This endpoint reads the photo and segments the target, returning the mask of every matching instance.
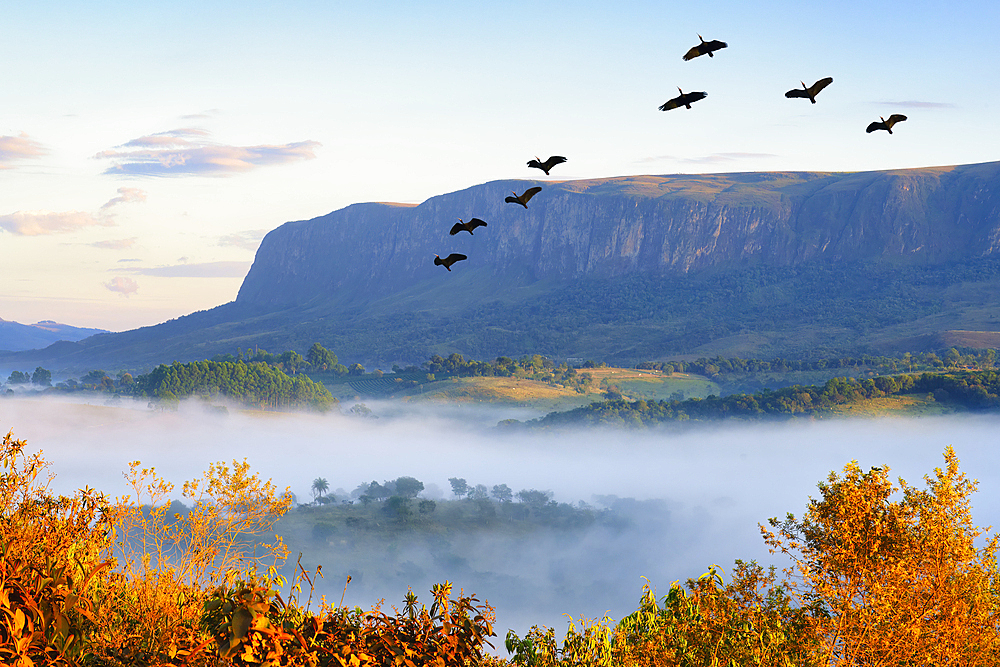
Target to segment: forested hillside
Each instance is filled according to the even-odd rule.
[[[118,366],[142,371],[169,360],[191,361],[241,348],[303,349],[315,340],[368,368],[415,364],[433,354],[457,353],[480,359],[540,353],[551,358],[595,358],[622,365],[689,354],[796,358],[890,352],[948,346],[948,336],[964,336],[963,346],[980,344],[1000,330],[996,314],[1000,289],[1000,162],[974,165],[860,173],[767,173],[628,177],[545,183],[527,210],[504,203],[504,195],[526,182],[499,181],[432,198],[417,206],[357,204],[315,219],[285,223],[266,236],[235,302],[151,327],[56,345],[46,350],[0,356],[0,365],[78,369]],[[473,236],[448,236],[454,219],[474,215],[490,222]],[[434,255],[448,250],[470,257],[449,273],[433,265]]]

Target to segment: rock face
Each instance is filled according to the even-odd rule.
[[[357,204],[313,220],[286,223],[266,236],[236,302],[260,310],[319,303],[337,296],[377,298],[442,278],[443,269],[432,264],[434,255],[460,251],[470,258],[453,269],[456,273],[473,272],[477,279],[528,284],[539,281],[646,274],[681,274],[746,265],[793,266],[812,261],[849,262],[869,260],[914,263],[937,263],[992,255],[1000,246],[1000,163],[863,173],[762,173],[631,177],[563,182],[497,181],[429,199],[419,206]],[[454,221],[473,217],[487,220],[489,227],[452,237],[447,234]],[[537,183],[544,188],[525,208],[502,201],[513,190],[520,192]]]

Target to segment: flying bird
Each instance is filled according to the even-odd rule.
[[[893,114],[887,119],[880,116],[880,122],[873,122],[867,127],[866,132],[871,133],[878,130],[885,130],[890,134],[892,134],[892,126],[899,122],[907,120],[907,116],[900,114]]]
[[[516,192],[512,192],[513,196],[507,196],[504,202],[520,204],[527,209],[527,202],[535,195],[543,189],[539,185],[526,190],[523,194],[519,195]]]
[[[450,230],[450,235],[455,235],[462,231],[466,231],[473,235],[473,231],[475,228],[488,226],[486,222],[477,218],[473,218],[466,222],[459,218],[459,223],[456,223]]]
[[[568,160],[562,156],[550,156],[546,161],[541,162],[537,156],[533,160],[529,160],[526,165],[530,168],[538,168],[544,171],[545,175],[549,175],[549,170],[555,166],[563,163]]]
[[[662,111],[666,111],[683,106],[689,110],[691,103],[698,101],[707,97],[707,92],[694,92],[684,93],[678,86],[679,96],[669,100],[658,108]]]
[[[713,52],[728,47],[727,43],[717,40],[705,41],[700,34],[698,36],[701,43],[689,49],[683,57],[683,60],[688,61],[702,55],[706,54],[710,57],[714,57]]]
[[[816,102],[815,98],[818,93],[834,81],[832,77],[827,77],[817,81],[811,86],[807,87],[804,82],[800,81],[804,89],[792,89],[785,93],[786,98],[808,98],[814,105]]]
[[[435,255],[434,265],[443,266],[450,272],[453,264],[459,261],[466,260],[467,256],[463,254],[453,253],[442,259],[439,255]]]

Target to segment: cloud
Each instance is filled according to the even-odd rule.
[[[132,279],[128,277],[118,276],[111,279],[108,283],[103,284],[109,291],[118,292],[121,296],[128,297],[132,294],[137,292],[138,288],[138,284]]]
[[[91,246],[103,249],[109,249],[114,250],[127,249],[133,247],[138,237],[130,237],[132,238],[97,241],[90,244]],[[127,260],[118,260],[122,262]]]
[[[669,155],[653,156],[640,159],[636,161],[640,163],[655,162],[667,160],[679,162],[701,164],[709,164],[722,163],[748,159],[757,159],[779,157],[775,154],[765,153],[737,152],[729,152],[725,153],[716,153],[705,156],[697,157],[681,157]]]
[[[218,278],[245,277],[251,266],[251,262],[227,261],[184,264],[156,267],[141,267],[113,269],[118,272],[149,276],[174,278],[175,277]]]
[[[25,159],[37,158],[47,152],[40,143],[29,138],[26,133],[22,133],[18,136],[0,136],[0,169],[7,169],[11,168],[7,163]]]
[[[114,226],[114,221],[107,219],[100,219],[89,213],[78,211],[59,212],[39,211],[18,211],[7,215],[0,216],[0,228],[17,235],[26,236],[34,236],[50,234],[71,232],[89,226]]]
[[[120,187],[117,191],[120,195],[113,198],[100,207],[101,212],[105,210],[122,203],[140,203],[146,201],[147,196],[146,192],[138,188]]]
[[[246,172],[262,166],[278,165],[315,158],[314,150],[322,144],[312,140],[276,145],[239,146],[211,143],[209,132],[195,128],[180,128],[133,139],[115,148],[99,152],[94,158],[111,160],[112,164],[103,172],[108,175],[169,176],[214,175],[222,176]]]
[[[881,106],[889,106],[909,108],[922,108],[931,109],[956,108],[957,104],[949,103],[933,102],[910,100],[905,101],[890,101],[872,102]]]
[[[265,229],[257,229],[253,230],[246,230],[223,236],[218,239],[218,246],[232,246],[252,251],[257,249],[262,239],[269,230]]]

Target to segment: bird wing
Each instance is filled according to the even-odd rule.
[[[691,60],[696,57],[703,55],[706,51],[701,50],[703,45],[699,44],[699,45],[693,47],[687,51],[683,57],[683,60],[687,61]]]
[[[813,85],[809,87],[809,91],[812,95],[814,97],[822,90],[826,87],[833,82],[832,77],[826,77],[815,82]]]
[[[719,40],[711,40],[702,46],[708,51],[716,51],[723,48],[727,48],[728,44]]]
[[[467,224],[469,229],[474,229],[480,227],[484,227],[488,226],[486,222],[480,219],[476,218],[472,218]]]
[[[434,261],[433,259],[434,265],[439,266],[444,264],[444,260],[442,260],[439,256],[435,256],[435,257]]]
[[[886,121],[887,125],[891,126],[899,122],[907,120],[907,116],[900,114],[892,114]]]
[[[552,168],[557,165],[563,163],[567,161],[566,157],[560,156],[550,156],[545,162],[542,166],[547,170]]]
[[[695,91],[684,94],[685,101],[688,103],[696,102],[707,97],[707,92],[699,91]]]
[[[869,124],[866,130],[867,133],[871,133],[880,129],[886,129],[885,124],[879,121],[877,121]]]
[[[467,226],[460,222],[454,224],[449,233],[451,235],[455,235],[464,230],[467,230]]]
[[[444,261],[449,265],[454,264],[455,262],[468,259],[466,255],[457,253],[451,253]]]
[[[538,186],[527,189],[520,198],[525,204],[534,196],[542,190],[542,188]]]
[[[527,166],[530,168],[534,168],[545,169],[542,163],[535,159],[527,161]]]
[[[519,199],[513,196],[508,196],[504,199],[506,203],[521,203]]]
[[[676,97],[669,100],[658,108],[662,111],[666,111],[674,109],[682,105],[683,103],[681,97]]]
[[[802,89],[792,89],[785,93],[786,98],[808,98],[809,94],[806,90]]]

